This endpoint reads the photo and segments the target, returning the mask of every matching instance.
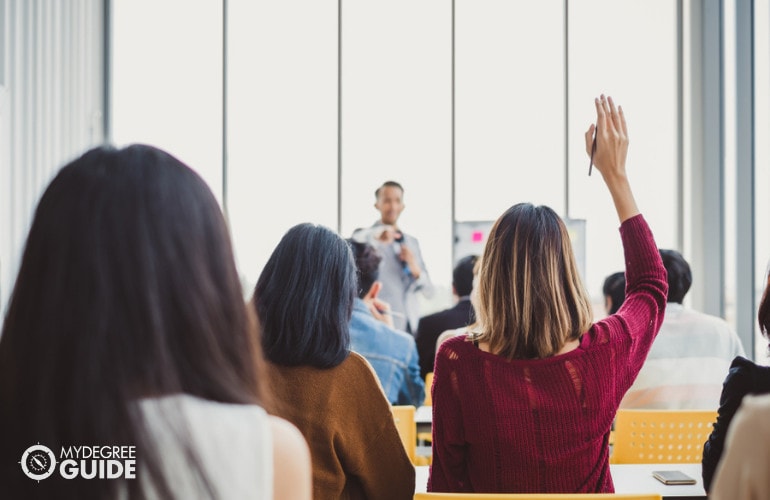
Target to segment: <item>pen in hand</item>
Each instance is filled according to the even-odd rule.
[[[596,150],[596,140],[597,132],[595,129],[593,139],[591,153],[590,157],[589,170],[588,175],[590,176],[592,172],[593,160],[594,154]]]

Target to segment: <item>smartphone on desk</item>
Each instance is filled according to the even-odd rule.
[[[670,470],[668,471],[653,471],[652,474],[657,480],[667,485],[695,485],[697,480],[680,471],[676,470]]]

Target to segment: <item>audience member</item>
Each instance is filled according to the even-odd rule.
[[[354,255],[358,278],[358,296],[354,302],[350,327],[351,349],[365,357],[375,370],[387,398],[391,404],[420,406],[425,399],[425,386],[419,372],[418,353],[414,338],[406,333],[393,329],[387,320],[376,319],[381,315],[390,320],[388,306],[377,299],[383,283],[377,281],[379,264],[381,259],[375,248],[366,243],[360,243],[352,240],[348,240]]]
[[[753,500],[770,498],[770,426],[770,395],[745,397],[727,434],[724,455],[717,468],[712,489],[709,493],[709,498],[713,500]]]
[[[443,342],[448,339],[457,336],[466,336],[476,331],[475,329],[478,325],[477,319],[473,322],[465,326],[453,329],[447,330],[440,334],[436,341],[434,353],[437,352]],[[479,257],[475,263],[473,269],[473,284],[470,299],[471,304],[474,311],[479,307],[478,302],[478,275],[481,264],[481,260]]]
[[[608,315],[615,314],[623,303],[625,296],[625,272],[616,272],[606,278],[603,285],[603,293],[605,300],[605,310]]]
[[[469,325],[475,321],[475,315],[470,298],[473,287],[474,267],[479,256],[469,255],[459,260],[453,271],[453,293],[457,299],[457,303],[451,308],[428,315],[420,319],[415,337],[419,354],[421,375],[424,379],[426,374],[433,371],[437,340],[440,335],[447,330],[459,328]]]
[[[262,345],[269,364],[269,380],[276,402],[276,413],[298,426],[310,445],[313,471],[313,490],[315,499],[363,498],[372,499],[411,499],[414,492],[415,472],[398,434],[390,406],[370,365],[361,355],[350,351],[349,325],[357,287],[355,263],[348,244],[330,229],[309,224],[300,224],[290,229],[273,252],[257,282],[253,302],[262,327]]]
[[[225,220],[212,193],[200,177],[172,156],[153,147],[137,145],[118,150],[105,147],[93,149],[61,169],[43,194],[35,214],[0,339],[0,432],[2,436],[0,482],[7,498],[260,498],[311,498],[310,457],[301,434],[287,422],[265,414],[261,355],[254,319],[243,300]],[[97,470],[89,459],[75,465],[75,479],[64,479],[74,469],[64,461],[56,468],[60,453],[75,447],[105,447],[134,445],[135,479],[84,479]],[[54,456],[50,463],[24,451],[36,443],[50,449]],[[23,468],[38,476],[24,477]],[[130,463],[119,461],[126,471]]]
[[[667,272],[668,290],[668,304],[660,331],[635,382],[622,401],[621,408],[667,409],[714,409],[718,407],[723,378],[734,358],[745,354],[740,339],[723,319],[686,308],[681,304],[693,281],[689,265],[678,251],[661,249],[660,253]]]
[[[592,325],[591,302],[580,278],[566,227],[560,217],[549,207],[521,203],[509,208],[494,224],[484,250],[479,279],[478,334],[447,339],[436,354],[433,391],[433,456],[428,491],[521,492],[553,493],[614,492],[610,471],[608,437],[619,402],[638,373],[662,321],[667,289],[664,269],[650,229],[638,210],[624,169],[628,142],[623,112],[604,96],[596,100],[597,122],[586,134],[586,151],[591,153],[593,131],[597,129],[593,162],[610,191],[621,225],[628,286],[626,302],[618,313]]]
[[[403,200],[404,190],[398,182],[387,181],[375,191],[375,207],[381,214],[380,219],[371,228],[355,230],[353,237],[356,241],[371,243],[382,256],[379,278],[383,285],[381,295],[382,300],[390,304],[394,318],[394,327],[398,329],[414,335],[420,315],[419,311],[418,292],[430,299],[434,293],[433,286],[422,257],[418,240],[413,236],[403,232],[398,225],[398,220],[405,207]]]
[[[712,432],[704,446],[702,466],[703,484],[708,493],[713,476],[722,455],[725,439],[732,420],[745,396],[751,394],[763,394],[770,393],[770,367],[757,365],[742,357],[736,357],[732,363],[728,374],[724,381],[716,423]],[[760,330],[765,337],[770,340],[770,274],[758,310],[758,319]],[[770,449],[770,445],[763,447]]]

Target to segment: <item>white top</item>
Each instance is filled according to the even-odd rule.
[[[664,320],[641,371],[621,403],[621,408],[676,409],[718,409],[723,381],[735,356],[745,355],[740,339],[723,319],[685,308],[680,304],[668,302],[666,308]]]
[[[730,425],[727,435],[723,454],[715,473],[710,495],[713,500],[750,500],[770,497],[770,435],[770,395],[758,396],[747,395],[742,401],[741,405]]]
[[[154,443],[160,451],[167,483],[178,499],[210,498],[185,457],[186,445],[190,446],[200,461],[215,498],[273,500],[273,452],[271,426],[265,410],[259,406],[219,403],[187,395],[176,395],[141,400],[140,405],[148,424]],[[136,473],[136,480],[140,480],[149,500],[160,497],[151,485],[148,471],[139,469]],[[141,449],[136,448],[137,464],[141,463]]]

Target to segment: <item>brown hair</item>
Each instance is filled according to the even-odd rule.
[[[479,280],[479,308],[477,312],[481,332],[474,337],[479,341],[487,342],[491,352],[510,359],[544,358],[556,354],[567,341],[579,338],[592,325],[592,311],[589,297],[578,273],[567,229],[557,214],[550,207],[521,203],[510,208],[495,222],[488,239],[483,256]]]

